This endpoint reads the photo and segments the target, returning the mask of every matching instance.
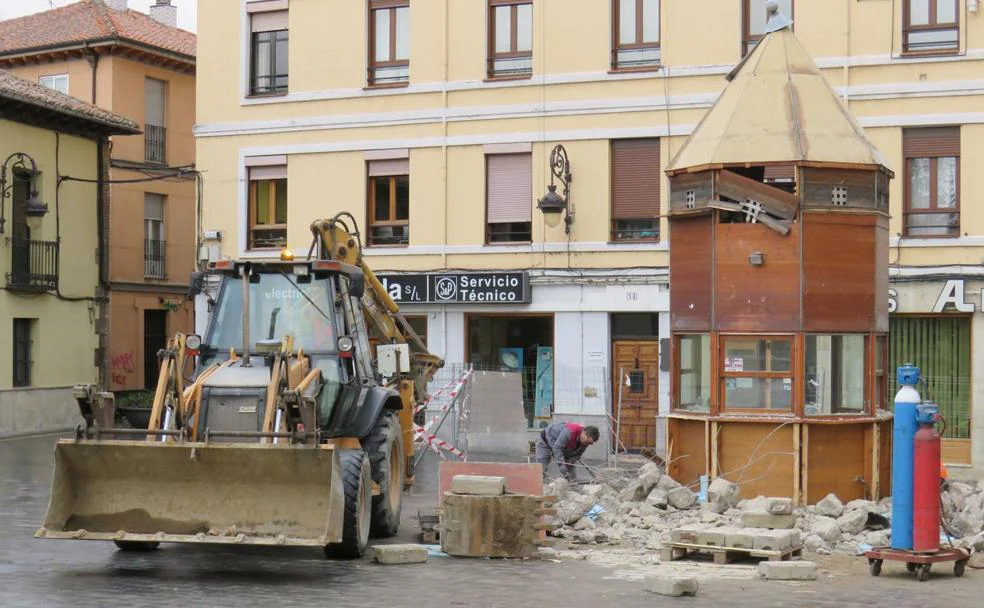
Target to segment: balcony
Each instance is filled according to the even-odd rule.
[[[144,271],[145,277],[154,278],[165,278],[166,274],[166,241],[145,239],[144,244]]]
[[[45,241],[14,238],[11,245],[11,271],[7,275],[7,288],[14,291],[42,293],[57,289],[58,279],[58,243],[54,241]]]
[[[154,163],[166,164],[166,127],[149,124],[145,124],[144,128],[145,146],[145,161]]]

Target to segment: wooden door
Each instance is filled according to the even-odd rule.
[[[613,343],[613,416],[618,429],[620,449],[635,451],[656,446],[656,421],[658,408],[659,340],[620,340]],[[621,408],[619,408],[619,395],[621,391]]]

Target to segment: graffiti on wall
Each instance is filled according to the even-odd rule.
[[[136,358],[133,350],[111,355],[110,363],[112,382],[113,386],[126,386],[128,378],[136,369]]]

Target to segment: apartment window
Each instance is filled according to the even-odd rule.
[[[746,55],[752,51],[764,34],[768,19],[767,8],[767,0],[743,0],[743,23],[742,56]],[[779,12],[793,20],[794,0],[777,0]]]
[[[779,410],[790,411],[792,407],[792,376],[791,365],[792,339],[776,337],[767,338],[723,336],[722,382],[723,405],[728,409],[761,410]]]
[[[489,56],[488,77],[526,77],[532,73],[532,34],[533,6],[530,0],[489,0],[490,15],[489,20]]]
[[[532,242],[532,156],[529,152],[518,154],[490,154],[486,156],[487,221],[487,243],[524,242]]]
[[[144,193],[144,225],[145,229],[144,246],[144,275],[150,277],[165,278],[166,241],[165,236],[164,207],[165,199],[164,195],[153,193]]]
[[[14,318],[13,323],[13,387],[27,387],[32,385],[32,357],[33,343],[32,332],[35,319],[19,318]]]
[[[247,10],[251,12],[251,64],[250,95],[263,95],[288,92],[288,10],[267,10],[272,7],[286,7],[288,3],[269,0],[265,2],[247,3]]]
[[[923,53],[953,52],[958,50],[959,34],[958,0],[905,0],[903,20],[903,48],[904,52]]]
[[[391,160],[370,161],[368,165],[368,187],[369,235],[368,242],[370,246],[406,246],[409,242],[409,208],[410,204],[409,159],[395,159]]]
[[[652,68],[658,66],[660,61],[660,0],[613,0],[613,32],[612,69]]]
[[[866,411],[865,384],[866,340],[864,335],[806,335],[804,402],[806,415],[860,414]]]
[[[166,82],[152,78],[145,78],[145,127],[144,131],[145,145],[145,161],[163,164],[166,163]]]
[[[660,142],[658,138],[613,140],[611,144],[612,220],[612,240],[618,241],[659,240],[659,229],[661,173],[660,166]]]
[[[915,237],[955,237],[960,235],[959,181],[960,127],[930,128],[905,129],[903,133],[903,152],[905,164],[905,176],[904,235]]]
[[[369,39],[369,70],[368,79],[369,83],[378,85],[398,83],[406,83],[409,79],[410,21],[409,0],[370,0]]]
[[[249,249],[283,248],[287,243],[287,165],[273,165],[249,167],[249,226],[248,245]]]
[[[41,76],[38,83],[46,87],[57,91],[64,94],[69,94],[69,74],[57,74],[55,75],[51,75]]]

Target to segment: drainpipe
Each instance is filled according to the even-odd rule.
[[[97,71],[99,60],[99,54],[90,47],[86,41],[84,44],[84,53],[87,61],[91,68],[91,98],[90,103],[96,106],[97,94]]]
[[[104,391],[109,387],[107,371],[109,320],[108,316],[109,308],[109,291],[107,263],[108,232],[106,228],[106,202],[108,195],[107,190],[110,186],[106,183],[107,179],[108,136],[100,136],[98,142],[97,173],[98,177],[97,188],[97,250],[98,285],[96,295],[98,315],[97,330],[98,347],[97,352],[98,384]]]
[[[845,53],[843,65],[843,84],[844,88],[842,96],[845,107],[849,102],[849,67],[851,44],[850,46],[851,0],[845,0]]]

